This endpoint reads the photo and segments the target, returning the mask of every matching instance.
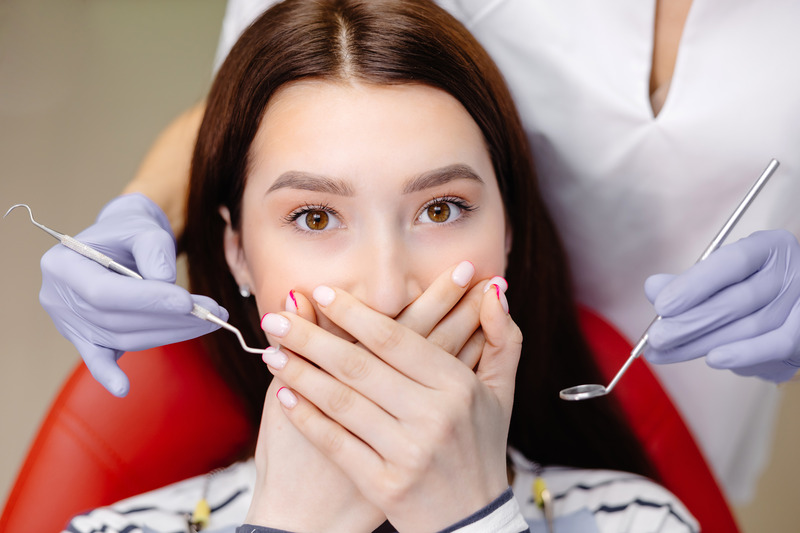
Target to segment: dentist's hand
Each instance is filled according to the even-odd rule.
[[[756,376],[778,382],[790,379],[800,366],[800,245],[794,235],[781,229],[757,232],[735,243],[724,246],[679,276],[661,274],[649,277],[645,285],[646,294],[663,318],[651,327],[646,359],[655,363],[672,363],[704,356],[710,367],[729,369],[741,375]]]
[[[141,274],[146,280],[138,280],[115,273],[59,244],[45,253],[41,260],[42,278],[40,301],[60,333],[75,345],[94,378],[115,396],[125,396],[129,389],[129,380],[116,362],[125,351],[140,350],[194,338],[215,330],[217,326],[189,314],[195,302],[226,320],[228,313],[208,297],[192,295],[174,283],[176,278],[175,240],[166,217],[158,206],[140,193],[117,197],[104,207],[94,224],[75,237]]]

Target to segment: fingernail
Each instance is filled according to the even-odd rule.
[[[328,306],[334,301],[335,297],[335,291],[329,287],[321,285],[314,289],[312,296],[316,302],[323,306]]]
[[[451,276],[452,281],[461,287],[466,287],[474,275],[475,269],[473,264],[468,261],[464,261],[455,268]]]
[[[293,290],[291,290],[288,295],[286,299],[285,306],[285,310],[290,313],[297,314],[298,310],[298,306],[296,298]]]
[[[499,285],[493,284],[497,297],[504,311],[508,314],[509,312],[509,307],[507,299],[504,292],[501,291]]]
[[[263,351],[262,359],[267,365],[275,369],[279,370],[284,368],[288,360],[287,355],[278,348],[270,346]]]
[[[261,324],[261,328],[266,332],[275,336],[280,337],[284,336],[288,333],[291,326],[289,320],[282,316],[274,313],[267,313],[262,317]]]
[[[291,409],[297,405],[297,398],[292,392],[292,391],[285,387],[281,387],[276,394],[278,399],[283,406],[289,409]]]
[[[484,293],[488,292],[492,285],[496,285],[501,292],[506,292],[508,288],[508,284],[504,277],[499,276],[495,276],[488,281],[484,287],[483,291]]]

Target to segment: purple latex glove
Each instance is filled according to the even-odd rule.
[[[759,231],[720,249],[679,276],[660,274],[648,278],[645,284],[645,293],[663,318],[650,328],[649,345],[644,355],[653,363],[672,363],[704,356],[710,367],[730,369],[740,375],[755,376],[778,382],[790,379],[800,366],[800,245],[795,235],[783,230]]]
[[[228,313],[210,298],[191,294],[175,284],[176,276],[175,240],[166,216],[158,206],[142,194],[131,194],[118,197],[105,206],[94,224],[75,237],[145,277],[139,280],[115,273],[59,244],[47,251],[41,259],[42,281],[40,301],[60,333],[75,345],[94,378],[115,396],[126,396],[130,386],[128,378],[116,362],[124,352],[146,349],[197,337],[218,329],[215,325],[189,314],[195,302],[227,321]]]

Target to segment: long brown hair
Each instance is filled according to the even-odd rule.
[[[350,80],[379,85],[423,84],[444,90],[460,102],[481,129],[492,160],[513,237],[507,272],[510,312],[524,334],[524,344],[516,382],[516,395],[508,442],[529,457],[542,463],[618,469],[653,475],[643,451],[610,398],[577,404],[560,401],[557,391],[575,383],[602,382],[577,322],[565,254],[538,190],[528,145],[512,98],[497,67],[469,32],[445,11],[426,0],[287,0],[270,9],[243,34],[222,66],[211,89],[193,157],[186,227],[182,243],[188,255],[192,291],[213,297],[230,311],[230,321],[241,328],[249,345],[264,345],[265,339],[253,299],[242,299],[225,261],[222,240],[225,223],[217,213],[221,204],[229,209],[233,226],[238,229],[241,222],[241,200],[247,176],[249,149],[271,96],[284,84],[310,78],[340,82]],[[242,395],[255,422],[259,420],[269,377],[259,358],[243,357],[235,340],[227,331],[209,336],[210,353],[233,388]]]

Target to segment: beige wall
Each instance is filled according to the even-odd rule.
[[[225,0],[0,0],[0,210],[19,202],[30,203],[39,220],[71,235],[89,225],[102,205],[121,190],[156,134],[170,119],[202,97],[209,84],[210,70]],[[60,383],[79,358],[73,347],[58,334],[37,300],[40,279],[38,259],[54,241],[27,223],[22,213],[16,213],[0,223],[0,327],[0,502],[4,500],[29,443]],[[800,463],[792,458],[800,438],[800,393],[795,385],[787,388],[773,461],[761,484],[756,501],[739,512],[745,532],[796,532],[793,483],[800,475]]]

